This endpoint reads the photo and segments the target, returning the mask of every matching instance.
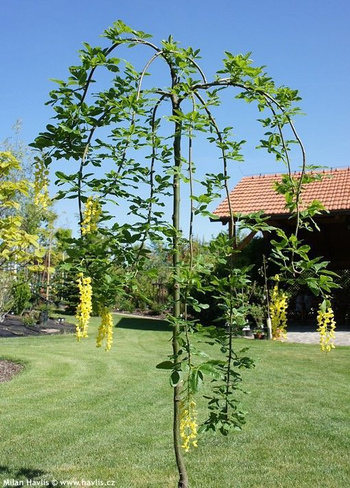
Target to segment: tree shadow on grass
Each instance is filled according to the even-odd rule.
[[[117,328],[122,328],[136,330],[142,330],[163,331],[171,331],[172,329],[168,322],[164,320],[144,318],[122,317],[116,325]]]
[[[46,473],[43,471],[38,469],[24,468],[16,469],[18,468],[11,468],[7,466],[0,466],[0,475],[3,475],[4,479],[3,486],[11,487],[20,486],[26,486],[32,484],[30,482],[35,481],[38,485]],[[56,486],[60,486],[59,484],[57,485],[52,484],[50,481],[45,481],[45,487],[50,488]]]

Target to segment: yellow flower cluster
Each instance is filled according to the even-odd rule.
[[[331,307],[329,307],[324,311],[320,305],[317,317],[318,328],[317,331],[320,332],[320,343],[322,351],[328,352],[335,347],[334,343],[336,323],[334,319],[334,313]]]
[[[34,203],[44,209],[45,209],[49,206],[50,200],[48,189],[49,181],[49,171],[45,164],[44,159],[37,158],[34,166]]]
[[[100,312],[101,316],[101,323],[98,330],[97,341],[97,347],[101,347],[104,339],[106,339],[106,345],[105,350],[108,351],[110,350],[113,342],[113,320],[112,315],[107,307],[102,307]]]
[[[77,281],[79,292],[80,302],[77,308],[76,313],[76,317],[78,321],[76,328],[76,336],[78,340],[88,337],[87,331],[88,325],[92,310],[92,296],[91,277],[84,277],[82,273],[79,273]]]
[[[274,340],[281,340],[286,338],[287,317],[288,299],[287,295],[283,291],[279,290],[278,284],[279,278],[276,274],[276,284],[272,290],[269,309],[270,311],[272,331],[272,336]]]
[[[81,224],[81,231],[83,235],[88,234],[97,230],[97,224],[102,213],[101,206],[98,199],[94,199],[91,195],[87,200],[85,206],[84,213],[83,215],[84,219]]]
[[[183,404],[181,409],[180,428],[180,434],[182,441],[182,447],[187,453],[190,449],[192,443],[192,447],[197,447],[197,426],[198,428],[197,420],[196,403],[192,399],[188,404],[187,409]]]

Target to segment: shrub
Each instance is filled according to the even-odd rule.
[[[30,287],[28,283],[20,282],[22,283],[15,283],[12,287],[12,295],[13,303],[12,308],[13,312],[17,315],[21,315],[30,305],[30,300],[32,295]]]

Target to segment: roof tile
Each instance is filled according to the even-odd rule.
[[[274,188],[274,183],[281,180],[282,174],[275,174],[273,175],[265,175],[245,177],[241,180],[229,195],[232,212],[235,214],[248,214],[253,212],[262,211],[267,215],[284,215],[288,213],[285,207],[285,199],[283,195],[277,194]],[[315,181],[306,185],[302,195],[302,200],[305,205],[310,203],[316,199],[321,201],[327,211],[339,211],[350,210],[350,167],[344,169],[339,169],[325,170],[320,172],[323,177],[321,181]],[[222,219],[229,218],[229,207],[227,197],[217,208],[213,213]],[[296,173],[292,176],[297,176],[301,173]]]

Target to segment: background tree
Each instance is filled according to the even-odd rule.
[[[54,227],[58,216],[52,211],[52,204],[48,197],[47,187],[42,195],[41,192],[43,174],[40,168],[33,168],[33,156],[32,151],[21,139],[21,121],[17,121],[13,128],[14,134],[1,142],[0,146],[3,150],[2,155],[7,155],[9,165],[1,171],[2,189],[6,188],[7,194],[6,198],[12,201],[1,205],[2,226],[6,218],[18,226],[15,233],[21,241],[20,246],[24,249],[22,258],[7,259],[2,262],[3,304],[8,303],[2,307],[3,312],[11,310],[20,315],[25,310],[34,306],[38,302],[38,298],[48,299],[50,294],[50,278],[54,270],[53,266],[58,261],[52,253]],[[19,241],[15,246],[8,236],[3,236],[3,246],[18,252]],[[41,197],[37,202],[37,197],[40,193]],[[8,193],[11,188],[13,193]]]
[[[28,196],[30,185],[29,181],[24,179],[14,179],[10,178],[12,172],[21,172],[21,166],[17,159],[9,152],[1,152],[0,157],[0,272],[1,286],[0,309],[2,318],[11,306],[11,290],[14,290],[15,282],[19,285],[18,280],[20,269],[29,265],[36,258],[41,259],[42,253],[38,240],[38,235],[27,232],[23,227],[23,217],[21,213],[21,196]]]

